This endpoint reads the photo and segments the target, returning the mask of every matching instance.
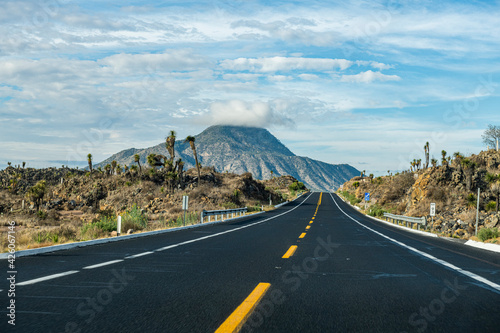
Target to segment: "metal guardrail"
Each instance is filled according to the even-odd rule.
[[[226,217],[226,219],[233,218],[236,216],[234,215],[240,216],[247,212],[247,207],[243,207],[245,208],[232,209],[222,210],[217,210],[207,211],[203,210],[201,213],[200,223],[204,223],[204,217],[207,216],[208,218],[208,222],[211,222],[211,216],[215,216],[215,221],[217,221],[217,217],[220,216],[220,220],[224,220],[224,214]],[[228,216],[231,214],[231,217]]]
[[[426,226],[426,218],[424,217],[411,217],[399,215],[398,215],[387,213],[382,214],[389,220],[393,220],[390,222],[394,223],[402,221],[402,222],[406,222],[406,228],[410,222],[410,226],[413,227],[413,223],[417,224],[417,229],[420,230],[420,225]]]

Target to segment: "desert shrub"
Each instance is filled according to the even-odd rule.
[[[360,182],[359,181],[355,181],[353,184],[353,187],[356,188],[360,186]]]
[[[38,212],[36,213],[38,217],[42,220],[46,219],[48,215],[47,212],[46,212],[42,210],[38,210],[40,211],[36,211]]]
[[[499,237],[499,233],[497,229],[484,228],[478,231],[477,237],[483,242],[489,239],[493,239],[494,238]]]
[[[485,210],[488,211],[492,211],[496,210],[496,202],[494,201],[489,201],[485,206]]]
[[[426,196],[427,197],[430,199],[435,200],[433,201],[443,202],[446,200],[447,196],[446,192],[443,188],[434,186],[429,188],[427,193]]]
[[[116,231],[117,229],[117,218],[114,216],[102,216],[100,220],[92,224],[99,228],[103,231],[109,232]]]
[[[252,180],[253,176],[252,177],[252,173],[248,172],[246,172],[242,174],[243,178],[245,179]]]
[[[340,191],[341,194],[349,201],[351,205],[354,205],[362,201],[363,200],[359,199],[353,194],[347,191]]]
[[[466,203],[467,207],[472,207],[472,208],[476,206],[477,200],[477,196],[472,193],[471,193],[467,195],[466,199]]]
[[[190,212],[186,214],[186,219],[185,223],[186,225],[190,225],[199,223],[200,219],[200,217],[198,213],[196,212]],[[176,225],[179,226],[183,225],[184,221],[184,216],[182,215],[178,217],[175,222]]]
[[[220,206],[225,209],[234,209],[239,208],[238,205],[237,205],[233,202],[225,202],[220,205]]]
[[[382,215],[387,211],[382,208],[382,207],[377,204],[370,206],[369,210],[368,211],[368,215],[378,217],[384,216]]]
[[[134,204],[131,209],[127,210],[122,216],[122,230],[126,230],[130,229],[137,230],[141,230],[147,227],[148,220],[146,215],[142,213],[140,208]]]

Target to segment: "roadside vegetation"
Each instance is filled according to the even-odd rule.
[[[344,199],[368,215],[380,217],[385,212],[401,215],[427,218],[427,230],[444,236],[476,240],[500,244],[499,234],[500,222],[499,204],[500,196],[500,152],[496,150],[496,140],[500,138],[500,126],[490,126],[483,136],[483,140],[489,149],[469,156],[456,152],[450,154],[442,149],[439,153],[440,160],[431,155],[431,146],[428,142],[423,145],[423,158],[410,161],[408,170],[393,174],[389,169],[384,176],[376,177],[372,174],[368,176],[363,172],[362,176],[356,177],[345,183],[338,192]],[[476,209],[479,198],[479,218],[478,233],[475,237]],[[430,218],[430,203],[436,203],[436,217]],[[365,193],[370,193],[370,202],[364,203]],[[478,189],[480,189],[480,195],[478,199]]]

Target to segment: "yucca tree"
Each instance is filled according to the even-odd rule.
[[[447,152],[444,150],[441,151],[442,159],[442,164],[443,166],[447,164],[447,160],[446,158]]]
[[[89,170],[91,174],[93,171],[92,158],[93,160],[92,154],[89,153],[87,156],[88,166],[89,164]]]
[[[432,158],[431,161],[432,166],[435,168],[437,166],[438,160],[434,158]]]
[[[110,164],[106,164],[104,168],[107,175],[110,175],[111,173],[111,166]]]
[[[170,161],[173,163],[175,156],[175,148],[176,132],[173,130],[171,130],[169,134],[170,134],[166,139],[166,148],[170,155]]]
[[[152,153],[147,156],[147,162],[148,164],[151,168],[155,169],[156,165],[156,154]]]
[[[134,156],[134,160],[136,164],[137,163],[139,168],[139,172],[142,173],[142,168],[140,162],[140,156],[139,154],[135,154]]]
[[[111,163],[111,174],[114,174],[117,166],[118,164],[116,160],[113,160]]]
[[[491,173],[487,173],[485,177],[486,182],[490,185],[491,190],[495,193],[496,197],[496,212],[497,214],[499,210],[500,184],[500,174],[495,175]]]
[[[425,161],[425,169],[427,169],[429,165],[429,155],[430,147],[429,142],[426,142],[425,146],[424,144],[425,159],[426,163]]]
[[[28,190],[26,196],[34,202],[37,211],[38,211],[41,204],[42,204],[43,198],[46,192],[46,181],[42,180]]]
[[[22,163],[22,168],[24,169],[26,165],[26,163],[24,160]]]
[[[200,170],[200,166],[198,162],[197,154],[195,144],[195,137],[191,136],[187,136],[185,140],[185,142],[189,142],[190,145],[193,152],[193,153],[195,160],[198,176],[198,185],[200,184],[201,176]]]
[[[461,160],[461,165],[466,177],[466,187],[467,191],[470,191],[472,187],[472,178],[474,170],[476,163],[467,158],[465,158]]]

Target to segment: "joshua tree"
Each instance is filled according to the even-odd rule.
[[[117,169],[117,164],[118,164],[116,160],[113,160],[111,163],[111,174],[115,173],[116,167]]]
[[[116,170],[116,174],[119,175],[122,173],[122,168],[120,164],[117,164],[115,170]]]
[[[27,163],[23,161],[22,164],[22,168],[24,169],[26,164]]]
[[[170,161],[173,163],[175,156],[175,147],[176,133],[173,129],[172,131],[171,129],[170,134],[166,139],[166,148],[170,155]]]
[[[156,156],[157,155],[152,153],[147,156],[147,161],[148,165],[152,168],[155,168],[156,164],[156,160],[155,158]]]
[[[40,206],[42,203],[43,198],[46,192],[46,182],[47,181],[44,180],[40,181],[35,185],[29,189],[26,195],[31,201],[32,199],[34,203],[37,211],[38,211]]]
[[[135,154],[134,156],[134,160],[138,165],[140,173],[142,173],[142,168],[140,162],[140,156],[139,154]]]
[[[498,213],[499,209],[500,186],[500,175],[496,175],[491,173],[487,173],[485,177],[486,183],[487,181],[490,186],[491,190],[495,193],[496,197],[496,213]]]
[[[467,191],[470,191],[472,187],[472,178],[474,169],[476,165],[476,163],[467,158],[465,158],[461,160],[461,165],[464,171],[466,178],[466,187]]]
[[[437,166],[438,160],[434,158],[432,158],[431,161],[432,166],[435,168]]]
[[[91,174],[93,170],[92,161],[92,154],[89,153],[87,156],[88,166],[89,164],[89,170]]]
[[[10,167],[11,166],[11,162],[7,162],[8,166]]]
[[[106,172],[106,174],[110,175],[111,173],[111,166],[110,164],[106,164],[104,168]]]
[[[198,176],[198,184],[199,186],[201,177],[200,170],[200,165],[198,162],[197,154],[195,144],[195,137],[191,136],[187,136],[189,137],[186,137],[185,142],[189,142],[190,145],[193,152],[193,154],[195,158],[195,162],[197,170]]]
[[[429,146],[429,142],[426,142],[425,146],[424,144],[425,160],[426,160],[425,165],[425,169],[427,169],[429,165],[429,152],[430,148]]]
[[[444,150],[441,151],[442,159],[442,165],[445,166],[443,165],[447,164],[446,156],[447,152]]]

